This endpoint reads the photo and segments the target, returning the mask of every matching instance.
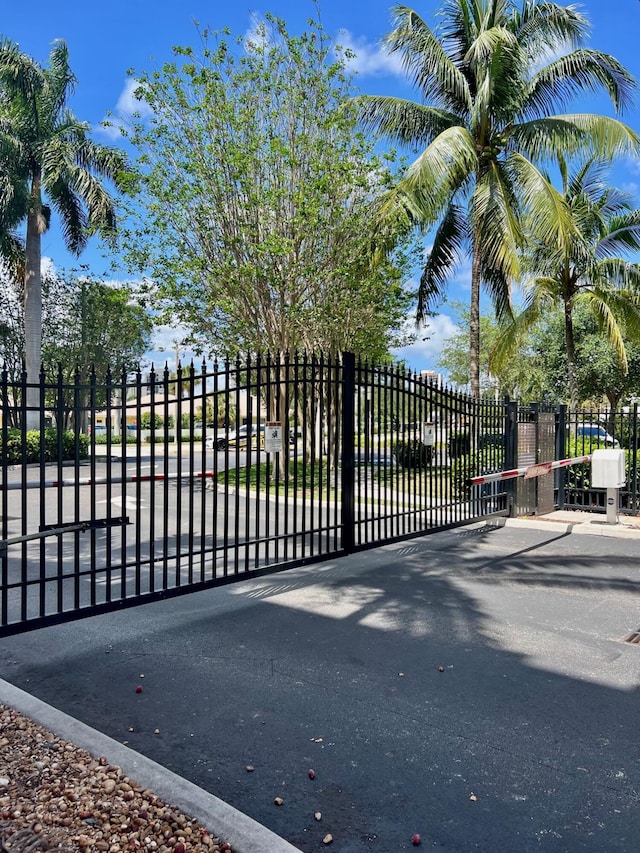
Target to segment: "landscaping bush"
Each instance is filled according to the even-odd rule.
[[[2,438],[0,434],[0,451],[9,464],[34,463],[40,462],[41,450],[41,434],[39,430],[31,430],[26,432],[23,448],[22,434],[20,430],[10,429],[7,435],[6,447],[2,447]],[[44,457],[46,462],[52,462],[72,460],[76,459],[76,434],[72,431],[62,431],[62,460],[59,459],[59,431],[55,428],[46,428],[43,433],[44,443]],[[77,438],[78,458],[83,459],[88,457],[88,439],[86,435],[80,434]]]
[[[108,437],[105,435],[95,435],[95,445],[107,445],[108,441]],[[119,435],[111,435],[111,445],[122,445],[122,437]]]
[[[463,432],[453,433],[448,440],[448,454],[451,459],[456,459],[469,454],[471,449],[471,441],[469,431],[461,431]]]
[[[470,497],[472,487],[467,483],[468,478],[502,471],[504,467],[504,453],[502,448],[493,447],[474,453],[463,454],[452,458],[451,465],[451,479],[454,495],[458,497]]]
[[[429,466],[432,462],[433,448],[417,440],[407,442],[396,445],[395,454],[398,464],[407,469],[423,469]]]
[[[574,465],[566,468],[566,488],[579,490],[592,488],[591,483],[591,462]],[[585,442],[580,439],[569,439],[566,444],[566,458],[575,458],[590,454],[597,449],[611,449],[609,445],[599,441]],[[627,485],[632,481],[633,452],[625,449],[625,457],[626,479]]]

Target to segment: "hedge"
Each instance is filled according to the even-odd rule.
[[[23,449],[22,432],[17,429],[9,429],[7,433],[6,448],[3,444],[3,438],[0,432],[0,454],[9,464],[38,463],[41,457],[41,434],[39,430],[30,430],[26,432]],[[73,431],[62,431],[62,461],[76,460],[76,440],[78,458],[83,459],[88,457],[88,437],[83,434],[76,435]],[[56,428],[49,427],[44,430],[44,457],[46,462],[55,462],[60,461],[58,452],[59,432]]]

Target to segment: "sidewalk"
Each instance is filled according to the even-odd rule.
[[[234,853],[268,853],[296,849],[309,853],[324,851],[323,837],[331,832],[335,853],[390,853],[412,849],[411,835],[420,833],[424,850],[623,853],[636,849],[640,830],[640,766],[637,743],[640,673],[640,647],[624,641],[640,624],[640,530],[628,518],[607,530],[604,517],[557,513],[542,518],[509,520],[501,527],[478,524],[220,588],[5,639],[0,646],[0,703],[17,696],[39,715],[64,714],[65,737],[90,740],[108,736],[121,766],[134,780],[148,761],[159,794],[199,819],[225,814]],[[144,693],[134,692],[144,673]]]
[[[607,523],[606,515],[574,510],[560,510],[544,515],[507,519],[501,522],[511,527],[547,530],[552,526],[558,529],[562,528],[564,532],[590,535],[609,536],[624,538],[640,538],[640,516],[620,515],[616,524]]]

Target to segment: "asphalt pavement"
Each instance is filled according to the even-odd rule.
[[[335,853],[412,850],[411,835],[419,833],[426,851],[636,851],[640,834],[640,752],[638,745],[640,645],[627,640],[640,630],[640,531],[631,519],[613,527],[600,518],[576,513],[490,525],[478,524],[228,586],[3,639],[0,644],[0,697],[60,734],[121,766],[130,776],[224,834],[238,853],[280,853],[293,848],[310,853],[327,849],[322,840],[330,832]]]

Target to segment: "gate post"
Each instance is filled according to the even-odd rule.
[[[517,402],[511,401],[506,396],[505,401],[505,431],[504,470],[511,470],[517,468],[518,424],[518,406]],[[507,492],[508,512],[509,517],[513,517],[515,513],[516,502],[515,498],[516,494],[516,480],[512,479],[505,481],[505,491]]]
[[[347,554],[353,552],[355,544],[355,452],[354,444],[355,428],[355,355],[351,353],[343,353],[342,360],[341,451],[341,491],[342,547]]]
[[[556,414],[555,460],[561,460],[565,458],[565,454],[566,416],[567,408],[566,404],[562,404],[557,407]],[[565,468],[560,468],[556,469],[557,508],[562,511],[565,506],[565,489],[567,472]]]

